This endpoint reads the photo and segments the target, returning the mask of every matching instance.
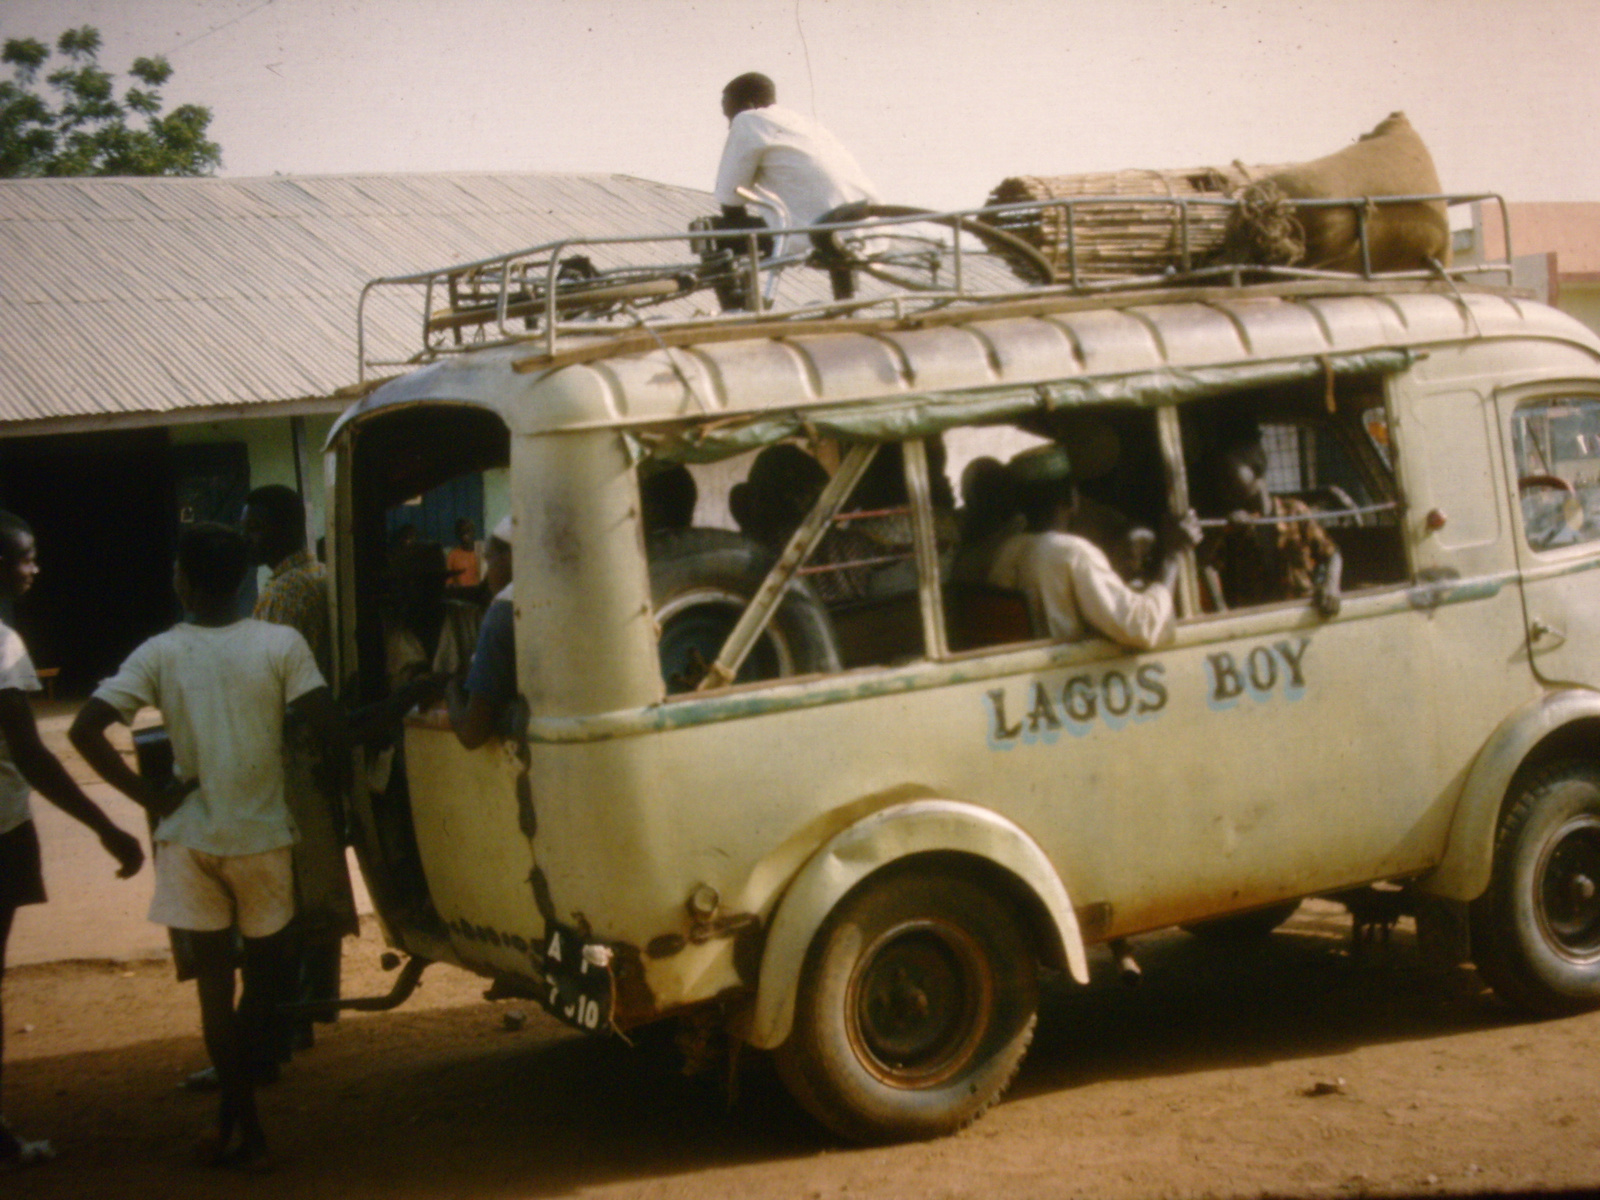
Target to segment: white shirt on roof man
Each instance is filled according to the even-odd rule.
[[[747,202],[741,188],[767,201],[777,200],[790,225],[808,225],[839,205],[861,201],[877,203],[877,191],[848,150],[824,127],[799,113],[777,105],[775,87],[767,76],[751,73],[734,78],[723,91],[722,106],[731,124],[717,176],[715,198],[724,209],[741,209]]]

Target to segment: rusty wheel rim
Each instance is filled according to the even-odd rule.
[[[995,987],[992,971],[979,945],[964,931],[943,921],[919,920],[901,923],[879,936],[864,952],[852,977],[847,999],[850,1041],[859,1061],[880,1081],[899,1088],[936,1087],[958,1074],[972,1059],[993,1016]]]
[[[1554,951],[1570,962],[1587,965],[1600,961],[1600,816],[1584,813],[1565,823],[1549,841],[1536,869],[1535,912],[1540,929]]]

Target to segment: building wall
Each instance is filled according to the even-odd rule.
[[[1600,283],[1577,283],[1570,280],[1562,280],[1557,306],[1596,332],[1600,334]]]
[[[485,530],[480,532],[486,534],[492,531],[497,522],[510,512],[510,495],[509,472],[506,468],[497,468],[484,472],[484,514]]]
[[[35,587],[17,606],[17,622],[38,664],[59,669],[58,689],[80,695],[109,674],[141,640],[169,626],[178,615],[172,584],[175,497],[174,452],[163,429],[146,427],[36,436],[0,437],[0,503],[34,526],[42,571]]]
[[[290,417],[277,417],[0,438],[0,502],[31,522],[38,535],[43,572],[34,593],[18,606],[16,619],[40,664],[60,669],[59,687],[67,694],[82,694],[107,675],[138,642],[169,625],[179,616],[171,585],[171,562],[177,531],[187,519],[238,520],[245,492],[266,483],[296,484]],[[320,448],[333,420],[332,416],[303,417],[312,467],[305,480],[316,528],[321,528],[323,491]]]
[[[241,442],[245,444],[249,465],[249,486],[253,488],[275,483],[295,488],[297,484],[291,417],[274,417],[174,425],[167,428],[169,439],[173,445],[197,445]],[[303,474],[303,491],[311,510],[312,528],[321,531],[325,526],[324,486],[321,449],[336,416],[330,414],[303,417],[307,466]]]

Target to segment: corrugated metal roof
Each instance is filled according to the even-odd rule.
[[[50,425],[96,415],[174,414],[325,396],[356,380],[356,302],[367,280],[481,258],[563,237],[678,231],[713,207],[706,193],[620,175],[450,174],[446,175],[293,177],[241,179],[116,179],[0,180],[0,432],[46,432]],[[380,342],[409,347],[418,337],[410,311],[377,306],[368,316]]]

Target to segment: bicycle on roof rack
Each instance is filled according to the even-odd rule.
[[[540,316],[600,318],[662,304],[705,290],[716,292],[722,312],[763,311],[785,271],[802,265],[828,271],[833,300],[856,299],[858,275],[918,293],[958,289],[965,260],[988,254],[1005,263],[1026,286],[1053,282],[1050,263],[1024,239],[972,218],[905,206],[850,204],[827,214],[816,225],[796,234],[786,222],[736,228],[719,227],[717,218],[701,218],[691,223],[689,245],[695,261],[599,268],[590,255],[572,253],[515,263],[509,272],[497,262],[448,277],[449,306],[430,316],[429,331],[460,329],[506,318],[522,320],[535,329]]]
[[[769,304],[782,271],[797,261],[828,272],[834,301],[857,299],[859,279],[871,279],[903,291],[930,293],[961,290],[967,270],[975,262],[991,258],[1025,286],[1043,286],[1054,282],[1053,266],[1029,241],[979,218],[961,213],[941,213],[914,207],[857,202],[838,207],[825,214],[803,234],[773,232],[794,227],[781,207],[774,210],[775,220],[744,228],[724,229],[717,218],[701,218],[690,225],[696,237],[691,244],[723,302],[724,312],[751,308],[747,291],[725,285],[728,271],[743,284],[748,278],[750,240],[753,234],[757,255],[753,264],[766,284],[762,295]],[[778,246],[799,243],[804,236],[810,248],[782,255],[773,253]],[[747,192],[744,198],[753,203],[768,203]]]
[[[928,296],[1040,286],[1054,281],[1050,262],[1022,238],[967,214],[934,212],[912,207],[856,204],[833,211],[813,226],[790,227],[784,219],[750,228],[719,228],[713,217],[695,219],[686,233],[613,238],[574,238],[435,271],[370,281],[362,293],[359,337],[363,369],[368,365],[366,309],[369,292],[381,286],[409,285],[423,288],[423,349],[410,362],[481,345],[520,340],[536,334],[595,332],[618,321],[642,323],[648,310],[669,309],[668,316],[688,319],[769,312],[780,285],[797,293],[801,310],[850,311],[848,306],[881,302],[886,295],[905,292]],[[692,259],[668,259],[674,244],[686,244]],[[808,280],[789,289],[797,267]]]

